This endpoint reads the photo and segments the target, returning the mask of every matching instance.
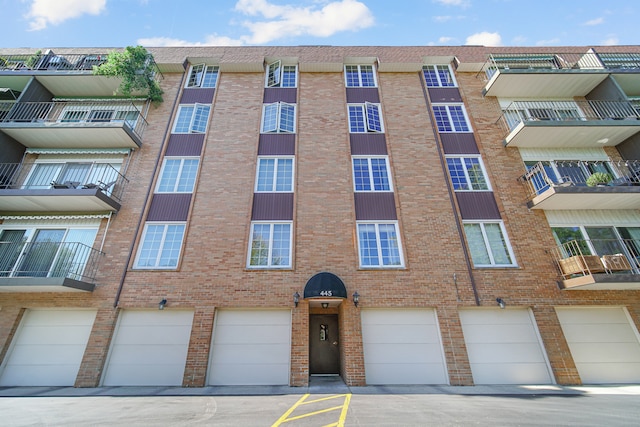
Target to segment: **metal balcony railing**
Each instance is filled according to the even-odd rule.
[[[606,185],[613,186],[619,186],[640,185],[640,160],[610,161],[589,161],[565,160],[563,161],[541,161],[532,166],[528,170],[519,180],[526,186],[528,200],[532,200],[536,196],[553,187],[559,186],[563,187],[570,186],[586,186],[588,178],[595,173],[601,172],[609,174],[613,179]]]
[[[35,190],[58,189],[85,189],[98,188],[113,199],[120,202],[129,181],[127,177],[123,175],[109,163],[89,162],[65,162],[61,161],[57,163],[32,162],[12,163],[0,163],[0,189],[18,189]]]
[[[0,55],[0,71],[9,70],[15,71],[28,70],[40,70],[38,71],[50,70],[73,71],[73,70],[84,71],[92,71],[94,66],[98,66],[105,62],[109,53],[87,54],[71,54],[59,55],[51,53],[41,53],[39,54],[30,54]]]
[[[590,240],[573,240],[552,248],[551,253],[564,280],[591,274],[615,274],[619,273],[634,274],[640,274],[640,239],[592,239]]]
[[[0,277],[66,278],[92,283],[95,279],[97,269],[103,252],[79,242],[0,242]]]
[[[4,101],[0,103],[0,111],[7,111],[0,123],[48,123],[56,123],[83,126],[88,126],[103,123],[118,123],[128,128],[141,138],[147,124],[139,108],[132,101],[113,100],[115,101],[84,101],[20,102]]]
[[[497,122],[509,133],[521,123],[545,121],[553,122],[580,121],[623,120],[640,120],[640,113],[631,102],[627,101],[588,100],[590,101],[514,101],[506,107]]]
[[[585,70],[605,70],[614,72],[620,70],[640,70],[640,53],[599,53],[590,51],[585,53],[513,53],[490,54],[482,69],[489,80],[498,70],[557,70],[561,72]]]

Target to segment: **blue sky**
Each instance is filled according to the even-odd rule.
[[[3,34],[0,47],[118,47],[141,44],[145,46],[219,45],[457,45],[518,46],[621,45],[639,43],[640,2],[636,0],[537,0],[531,1],[511,0],[95,0],[0,0]]]

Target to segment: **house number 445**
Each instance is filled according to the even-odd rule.
[[[320,291],[320,296],[324,296],[328,297],[332,296],[332,291],[330,290],[324,290]]]

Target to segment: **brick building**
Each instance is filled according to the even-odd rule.
[[[308,385],[309,375],[340,375],[347,384],[527,384],[640,383],[640,46],[542,48],[302,46],[298,47],[184,47],[151,49],[165,101],[154,106],[144,97],[114,97],[120,80],[91,74],[92,67],[104,62],[107,52],[99,49],[0,50],[0,386],[25,385],[109,386],[116,385]]]

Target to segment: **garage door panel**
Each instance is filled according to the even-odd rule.
[[[186,326],[191,327],[192,324],[193,312],[185,310],[157,310],[153,311],[147,310],[126,310],[122,312],[126,318],[126,326],[130,328],[133,324],[137,327],[150,326],[158,327],[156,326]]]
[[[96,312],[92,310],[79,310],[45,309],[43,310],[28,310],[29,324],[32,325],[36,325],[48,327],[61,326],[79,326],[77,325],[92,326]]]
[[[636,340],[635,334],[627,323],[623,324],[616,323],[592,324],[583,325],[575,324],[566,325],[563,329],[567,335],[571,336],[573,342],[594,343],[601,343],[632,342]]]
[[[521,343],[481,344],[467,344],[467,352],[474,354],[474,359],[481,360],[490,360],[496,363],[516,363],[521,365],[525,363],[539,363],[544,358],[537,343],[529,343],[525,344]]]
[[[288,342],[287,338],[289,335],[290,325],[285,326],[265,324],[259,325],[252,324],[238,325],[232,325],[228,324],[218,330],[215,337],[216,343],[223,344],[238,344],[244,342],[252,342],[257,344],[284,343]]]
[[[442,350],[439,345],[417,344],[395,344],[392,346],[385,344],[366,344],[367,348],[367,363],[373,363],[380,364],[387,363],[391,364],[396,363],[402,364],[409,363],[442,363]]]
[[[564,325],[569,324],[577,324],[581,325],[596,324],[628,324],[628,319],[620,307],[599,307],[577,308],[571,308],[557,307],[556,312],[558,317]]]
[[[468,343],[485,343],[487,342],[500,343],[506,342],[511,343],[525,343],[537,341],[537,336],[533,328],[528,327],[531,324],[493,324],[485,323],[483,324],[472,324],[465,326],[465,331],[469,338]]]
[[[437,326],[433,325],[416,324],[412,325],[402,325],[401,329],[399,324],[388,325],[380,324],[376,324],[375,329],[377,333],[367,336],[367,342],[372,343],[386,343],[390,344],[395,343],[439,343]]]
[[[216,349],[216,357],[220,360],[233,360],[239,364],[250,364],[261,363],[262,361],[279,360],[287,360],[290,352],[289,347],[278,344],[262,344],[258,345],[246,344],[236,344],[228,345],[224,345],[218,345]]]
[[[118,374],[117,386],[181,386],[184,374],[183,370],[176,369],[175,364],[164,364],[156,363],[150,364],[144,363],[136,364],[128,362],[124,364],[114,364],[109,367]],[[116,385],[111,383],[111,381],[107,381],[103,385]]]
[[[362,310],[362,323],[369,325],[414,325],[418,324],[425,325],[435,325],[437,324],[433,315],[428,310],[424,310],[424,312],[416,310],[408,310],[404,311],[396,310]]]
[[[463,310],[459,312],[461,321],[465,323],[471,323],[479,325],[498,325],[513,324],[530,325],[530,318],[529,313],[525,310],[519,309],[497,310]]]
[[[59,325],[57,326],[36,326],[23,328],[21,332],[21,339],[27,342],[37,343],[38,345],[47,346],[52,344],[63,345],[72,345],[86,342],[90,334],[90,325]],[[64,333],[59,333],[60,328],[64,328]]]
[[[214,377],[212,378],[211,385],[267,385],[282,384],[282,379],[289,376],[289,363],[263,365],[261,362],[256,364],[245,364],[241,365],[242,369],[238,369],[238,365],[218,365],[219,369]]]
[[[148,325],[125,326],[121,327],[118,332],[118,343],[121,345],[137,345],[159,343],[164,342],[167,336],[172,336],[172,344],[181,345],[189,344],[191,325],[166,325],[156,324],[152,326]],[[132,319],[128,319],[130,322]]]
[[[12,354],[12,358],[20,362],[15,365],[38,365],[43,360],[42,353],[46,351],[46,365],[51,366],[52,369],[59,365],[74,364],[77,366],[81,363],[86,345],[84,344],[76,345],[63,345],[41,346],[22,345],[16,347]]]
[[[613,345],[603,345],[599,343],[571,343],[571,349],[575,351],[574,362],[579,363],[595,363],[599,361],[606,361],[609,363],[632,362],[640,362],[640,346],[633,343],[616,343]]]
[[[186,360],[187,352],[187,347],[183,345],[166,345],[159,344],[155,345],[143,345],[119,346],[114,350],[110,356],[110,365],[131,363],[135,364],[135,361],[142,361],[146,364],[152,365],[157,364],[169,364],[173,361],[180,360]]]
[[[216,319],[216,325],[264,325],[265,319],[265,313],[268,313],[267,321],[272,325],[290,326],[290,311],[276,310],[231,310],[227,311],[224,311],[224,315]]]
[[[503,363],[488,363],[484,364],[471,364],[475,384],[539,384],[541,378],[548,378],[548,372],[547,367],[539,363],[518,363],[505,364]]]
[[[78,364],[60,365],[60,364],[53,366],[49,364],[43,365],[37,365],[31,364],[29,365],[14,365],[11,370],[5,370],[2,376],[2,386],[72,386],[78,372]],[[73,382],[69,383],[69,378],[73,378]]]
[[[376,364],[367,364],[367,377],[372,376],[372,380],[366,380],[369,385],[380,384],[447,384],[447,379],[441,363],[431,364],[426,364],[422,363],[418,364]]]
[[[579,372],[581,376],[589,379],[589,382],[594,384],[601,383],[620,383],[637,383],[634,379],[640,378],[640,363],[601,363],[584,363],[580,365]]]

